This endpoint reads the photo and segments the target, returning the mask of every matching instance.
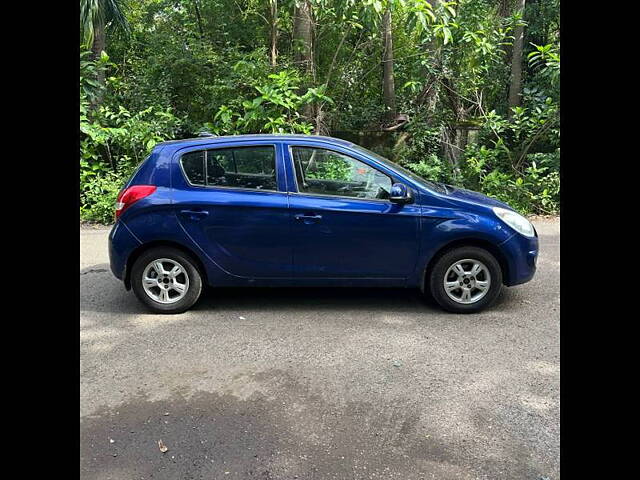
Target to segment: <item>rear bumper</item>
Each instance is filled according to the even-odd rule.
[[[126,276],[126,267],[128,258],[133,251],[142,244],[132,233],[123,221],[118,220],[110,232],[108,240],[110,265],[111,270],[115,277],[123,281]]]
[[[532,238],[528,238],[516,233],[500,245],[500,247],[504,254],[507,262],[507,271],[504,279],[504,284],[508,286],[512,286],[526,283],[532,279],[536,271],[536,266],[539,249],[537,237]]]

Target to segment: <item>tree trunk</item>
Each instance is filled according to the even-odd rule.
[[[511,75],[508,98],[508,105],[509,107],[508,116],[510,119],[513,113],[511,109],[514,107],[520,106],[521,102],[522,76],[522,60],[523,48],[524,26],[517,26],[513,35],[515,36],[512,55],[511,68]],[[527,0],[518,0],[517,8],[524,14],[525,2]]]
[[[425,80],[424,86],[416,100],[417,105],[425,105],[429,114],[434,111],[438,100],[439,86],[439,79],[437,75],[430,73],[426,68],[424,72]],[[425,45],[424,49],[430,59],[435,71],[439,71],[441,66],[441,52],[438,47],[436,39],[434,38]],[[431,4],[434,10],[439,6],[441,0],[431,0],[430,4]]]
[[[272,67],[275,67],[277,64],[277,58],[278,54],[277,50],[278,30],[277,24],[278,20],[278,0],[270,0],[269,12],[270,14],[270,62]]]
[[[294,62],[299,65],[308,76],[315,82],[316,76],[313,46],[313,38],[314,34],[312,5],[309,0],[297,0],[294,5],[294,21],[293,36]],[[304,108],[303,114],[314,126],[314,130],[316,134],[322,130],[323,116],[320,106],[308,104]]]
[[[452,79],[443,75],[442,81],[444,88],[445,97],[448,101],[455,118],[454,123],[445,127],[442,133],[442,147],[446,158],[452,167],[455,176],[460,175],[460,160],[461,160],[468,141],[468,136],[466,128],[462,124],[466,121],[468,114],[468,110],[464,105],[464,101],[459,96],[455,88]]]
[[[100,59],[101,53],[105,50],[106,46],[105,26],[103,21],[97,20],[94,26],[94,40],[91,48],[92,52],[91,57],[96,62]],[[96,77],[97,82],[103,87],[105,83],[105,75],[104,68],[100,67],[97,68]],[[103,95],[101,89],[90,106],[91,111],[92,110],[98,107],[102,102]]]
[[[505,19],[511,16],[513,7],[514,0],[500,0],[497,11],[498,15],[503,19]],[[501,46],[505,59],[511,59],[513,54],[513,44],[509,44],[506,42],[507,44]]]
[[[293,32],[294,62],[301,66],[304,72],[315,78],[315,68],[313,54],[313,31],[312,8],[309,0],[302,0],[294,5],[294,25]]]
[[[204,39],[204,32],[203,27],[202,20],[199,7],[199,0],[194,0],[195,11],[200,37],[202,39]]]
[[[94,27],[94,39],[92,47],[92,54],[91,56],[94,61],[98,61],[100,59],[101,53],[105,50],[106,46],[105,27],[103,22],[96,20]],[[104,80],[104,75],[102,75],[102,84]]]
[[[513,3],[514,0],[500,0],[498,8],[499,8],[498,13],[502,18],[505,18],[511,15],[511,7]]]
[[[392,123],[395,119],[397,114],[396,109],[394,81],[394,64],[392,36],[391,10],[389,6],[383,16],[382,29],[383,51],[383,94],[385,110],[385,116],[388,123]]]

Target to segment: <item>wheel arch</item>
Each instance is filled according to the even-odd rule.
[[[426,291],[426,283],[433,267],[439,258],[448,252],[456,248],[471,246],[481,248],[486,250],[494,256],[498,262],[502,271],[503,285],[509,276],[509,266],[505,254],[493,243],[487,240],[471,237],[467,238],[461,238],[453,240],[440,247],[431,257],[427,263],[424,269],[422,281],[420,286],[423,291]]]
[[[207,273],[203,263],[199,256],[191,249],[177,242],[166,240],[156,240],[141,245],[131,252],[127,260],[126,265],[124,283],[127,290],[131,290],[131,270],[134,263],[142,254],[150,249],[158,247],[171,247],[181,251],[183,253],[192,259],[202,278],[204,285],[208,284]]]

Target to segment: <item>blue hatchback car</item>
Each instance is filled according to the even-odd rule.
[[[415,287],[430,295],[446,310],[459,313],[476,312],[494,302],[503,284],[509,287],[529,281],[535,273],[538,250],[538,235],[530,222],[505,204],[478,193],[425,180],[389,160],[348,141],[328,137],[292,135],[245,135],[221,137],[209,136],[158,144],[119,194],[116,207],[117,220],[109,236],[111,271],[153,311],[179,314],[196,303],[204,286],[309,286]]]

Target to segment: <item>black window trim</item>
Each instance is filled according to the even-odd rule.
[[[205,146],[201,149],[196,149],[181,153],[178,161],[183,177],[189,186],[197,188],[232,190],[248,191],[262,193],[281,193],[285,194],[288,192],[283,192],[278,189],[279,181],[278,167],[277,144],[273,143],[263,143],[252,145],[245,145]],[[274,152],[275,170],[276,190],[239,187],[234,187],[214,185],[207,185],[207,152],[210,150],[216,150],[246,148],[260,147],[261,146],[267,146],[272,147]],[[203,166],[205,185],[193,184],[186,173],[182,162],[183,156],[194,152],[204,152],[203,159]],[[235,155],[234,158],[234,165],[235,163]],[[237,165],[236,172],[237,174]]]
[[[294,180],[296,188],[296,192],[286,192],[291,195],[297,195],[309,197],[318,197],[339,198],[353,200],[357,201],[374,202],[393,204],[389,199],[382,199],[366,198],[347,196],[325,194],[305,192],[301,192],[299,186],[296,172],[296,168],[292,148],[296,147],[321,149],[331,151],[335,153],[349,157],[359,162],[364,163],[390,179],[393,185],[396,181],[393,177],[370,164],[359,159],[352,155],[347,154],[338,150],[330,148],[324,145],[292,144],[288,144],[288,151],[291,165],[293,166]]]

